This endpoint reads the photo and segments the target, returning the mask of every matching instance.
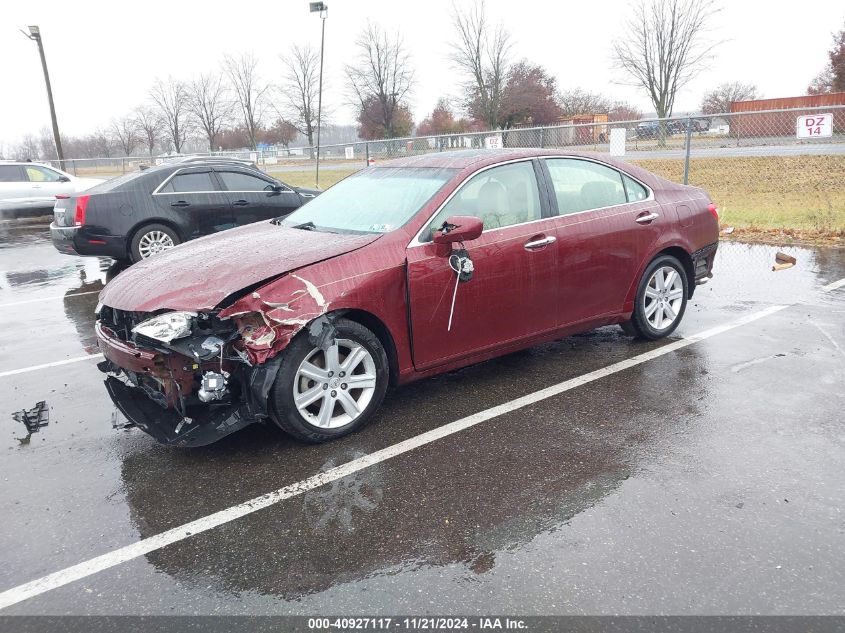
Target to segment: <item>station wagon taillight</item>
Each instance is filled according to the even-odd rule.
[[[708,210],[713,217],[717,220],[717,223],[719,220],[719,216],[717,207],[714,203],[710,203],[708,207]]]
[[[74,220],[74,224],[78,226],[84,225],[85,221],[86,210],[90,195],[82,195],[77,197]]]

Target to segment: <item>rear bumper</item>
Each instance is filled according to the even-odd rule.
[[[696,251],[691,254],[694,272],[694,283],[699,284],[708,279],[712,276],[712,270],[718,245],[718,241],[704,247]]]
[[[56,249],[62,253],[72,255],[99,256],[121,259],[127,258],[126,240],[123,236],[103,235],[91,234],[89,227],[81,226],[64,227],[56,225],[54,221],[50,226],[51,239]]]

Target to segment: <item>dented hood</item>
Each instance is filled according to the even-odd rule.
[[[380,234],[339,234],[282,227],[267,221],[234,229],[186,243],[131,266],[107,284],[100,294],[100,303],[120,310],[146,312],[164,309],[196,311],[211,310],[226,297],[243,289],[303,267],[362,247],[378,239]]]

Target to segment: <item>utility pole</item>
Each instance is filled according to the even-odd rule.
[[[29,35],[22,31],[27,38],[36,41],[40,56],[46,87],[51,116],[52,126],[54,138],[60,169],[64,169],[64,157],[57,120],[48,69],[39,27],[37,26],[29,26]]]
[[[317,140],[316,170],[315,179],[315,187],[319,189],[319,172],[320,150],[321,126],[321,112],[322,90],[325,29],[325,24],[327,16],[328,5],[323,2],[309,2],[310,12],[318,12],[322,22],[321,44],[320,51],[320,69],[319,78],[318,101]]]

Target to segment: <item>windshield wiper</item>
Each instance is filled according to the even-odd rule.
[[[313,221],[309,221],[304,223],[295,225],[291,228],[293,228],[312,231],[316,230],[316,226]]]

